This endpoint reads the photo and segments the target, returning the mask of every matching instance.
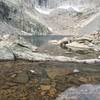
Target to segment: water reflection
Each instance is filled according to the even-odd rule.
[[[43,42],[43,36],[38,36],[34,35],[33,37],[32,35],[32,44],[38,46],[40,46]]]
[[[27,41],[32,43],[33,45],[40,46],[44,44],[48,43],[49,40],[59,40],[65,37],[66,36],[60,35],[52,35],[48,34],[50,35],[38,35],[28,36],[24,36],[24,37]],[[69,37],[70,37],[70,36],[69,35]]]

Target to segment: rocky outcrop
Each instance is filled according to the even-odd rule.
[[[3,60],[15,60],[15,56],[11,50],[10,48],[4,47],[0,47],[0,58],[1,62]]]
[[[19,39],[19,37],[17,40],[17,38],[13,36],[14,37],[7,35],[9,36],[4,36],[2,41],[2,39],[1,38],[0,45],[0,49],[1,47],[0,52],[0,60],[12,60],[21,59],[31,61],[55,61],[66,62],[70,62],[85,63],[93,63],[100,62],[100,58],[98,57],[99,58],[89,59],[82,59],[73,57],[61,56],[53,56],[45,53],[41,53],[37,51],[37,47],[32,45],[33,44],[31,44],[27,42],[23,39]]]
[[[12,50],[15,55],[17,59],[20,59],[32,61],[44,61],[53,60],[53,57],[49,56],[51,55],[44,54],[33,52],[30,48],[24,47],[20,45],[13,45]]]
[[[54,57],[51,56],[47,54],[42,54],[35,51],[37,51],[37,47],[32,45],[33,44],[31,44],[27,42],[23,39],[17,39],[16,37],[8,36],[10,35],[2,37],[4,39],[2,40],[1,38],[0,45],[1,49],[0,50],[0,60],[13,60],[20,59],[32,61],[42,61],[55,60]]]
[[[63,48],[71,50],[69,51],[74,51],[78,53],[81,52],[82,53],[86,52],[85,53],[87,52],[88,53],[91,51],[99,52],[100,50],[100,32],[95,32],[97,33],[87,34],[83,36],[73,38],[69,39],[71,38],[65,38],[61,40],[60,40],[57,42],[55,43],[61,46]]]

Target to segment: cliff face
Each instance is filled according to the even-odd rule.
[[[43,16],[43,19],[42,19],[45,24],[46,25],[52,29],[52,30],[55,34],[70,35],[76,35],[81,33],[83,34],[87,33],[86,34],[97,31],[99,29],[100,23],[99,25],[100,18],[98,14],[99,12],[100,14],[100,1],[98,0],[76,0],[78,1],[74,0],[46,0],[48,1],[42,0],[42,4],[34,5],[36,6],[36,10],[40,13],[45,15],[47,16]],[[91,29],[92,27],[92,31]]]
[[[34,5],[32,5],[32,2],[30,2],[22,0],[4,0],[6,1],[1,0],[0,3],[0,24],[1,22],[0,28],[1,26],[0,31],[1,35],[2,33],[7,33],[6,30],[7,32],[7,29],[9,34],[10,33],[12,33],[12,34],[17,32],[18,33],[22,31],[29,33],[36,34],[38,34],[43,35],[48,34],[49,30],[48,32],[48,28],[47,28],[39,22],[38,18],[38,14],[34,9]],[[10,27],[11,30],[9,30],[8,30]],[[33,10],[32,8],[33,6]]]

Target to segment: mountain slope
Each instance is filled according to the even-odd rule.
[[[97,22],[93,21],[98,17],[94,17],[100,12],[100,6],[99,8],[100,1],[98,0],[91,0],[93,1],[87,0],[78,0],[76,3],[76,0],[5,0],[1,0],[0,3],[0,11],[1,17],[0,17],[2,25],[6,24],[5,25],[5,28],[9,26],[13,27],[12,28],[8,33],[14,33],[13,28],[19,31],[16,33],[18,33],[22,31],[29,33],[31,33],[37,35],[45,35],[50,33],[54,34],[65,35],[73,35],[75,36],[81,33],[87,33],[97,31],[99,27],[99,20],[100,18],[97,19]],[[93,26],[97,26],[91,31],[90,31],[92,26],[91,25],[92,21],[94,24]],[[6,34],[5,29],[3,29],[1,31],[1,34],[3,30],[4,32]],[[2,6],[2,2],[4,3],[4,7]],[[91,21],[88,20],[92,19],[91,20]],[[8,8],[8,12],[7,10]],[[97,23],[98,22],[98,25]]]
[[[47,28],[39,22],[38,18],[37,14],[38,16],[38,14],[35,10],[30,7],[32,6],[27,5],[27,2],[23,1],[25,2],[23,2],[19,0],[13,1],[15,0],[7,0],[3,1],[0,1],[0,15],[1,13],[0,17],[2,25],[5,27],[4,29],[0,28],[2,33],[3,30],[5,34],[6,32],[7,34],[6,29],[7,27],[8,29],[11,25],[12,29],[11,27],[9,31],[7,32],[9,33],[14,33],[12,32],[16,33],[13,31],[13,28],[17,30],[19,30],[17,33],[19,33],[19,31],[21,32],[22,31],[26,31],[24,32],[35,34],[39,34],[44,35],[49,33],[49,32],[48,28]]]

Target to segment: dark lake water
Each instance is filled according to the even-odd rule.
[[[34,45],[39,46],[43,45],[43,44],[48,42],[50,40],[59,40],[67,36],[59,35],[34,35],[32,36],[24,36],[25,39],[30,42]],[[70,37],[69,35],[68,37]]]

